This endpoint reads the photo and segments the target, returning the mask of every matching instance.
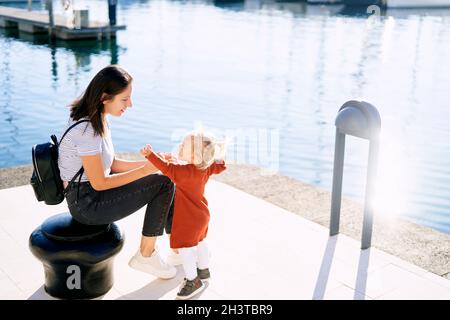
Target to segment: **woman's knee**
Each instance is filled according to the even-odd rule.
[[[161,175],[160,174],[162,181],[163,182],[161,182],[164,186],[167,191],[171,193],[173,193],[175,189],[175,185],[174,184],[167,176]]]
[[[154,173],[156,174],[151,174],[144,177],[141,181],[142,181],[146,184],[151,185],[161,185],[159,184],[168,185],[173,185],[172,181],[166,176],[158,173]]]
[[[167,193],[174,194],[175,189],[175,185],[174,184],[167,176],[160,174],[153,174],[145,177],[145,183],[149,185],[161,186],[161,191]]]

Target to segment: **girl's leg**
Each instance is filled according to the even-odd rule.
[[[182,259],[183,264],[182,262],[183,267],[186,277],[186,279],[191,281],[195,279],[197,276],[197,261],[196,252],[197,247],[191,247],[189,248],[182,248],[178,249]]]
[[[209,267],[210,254],[207,243],[205,239],[202,240],[202,241],[198,243],[197,248],[197,254],[198,258],[197,259],[197,267],[201,270],[208,269]]]
[[[178,249],[183,261],[183,268],[185,272],[185,278],[183,282],[177,295],[177,299],[189,299],[200,292],[205,288],[205,284],[202,281],[197,274],[197,247],[191,247],[189,248],[180,248]]]

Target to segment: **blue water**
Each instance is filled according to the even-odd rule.
[[[334,119],[340,106],[349,99],[361,97],[375,105],[382,116],[382,130],[376,206],[377,214],[400,215],[419,223],[450,234],[450,31],[450,10],[389,10],[369,21],[364,8],[355,11],[343,6],[313,6],[302,3],[275,1],[119,1],[118,23],[127,25],[127,30],[119,32],[116,40],[48,43],[45,36],[34,36],[0,28],[0,168],[30,163],[31,145],[47,140],[51,133],[59,133],[68,118],[67,105],[83,91],[94,74],[106,64],[119,63],[134,76],[133,93],[134,106],[121,119],[111,118],[116,151],[137,151],[144,143],[151,143],[155,149],[171,151],[185,131],[202,126],[220,135],[231,136],[227,156],[230,160],[255,164],[331,191],[334,144]],[[368,145],[366,141],[350,137],[347,141],[343,193],[362,202],[364,192]],[[78,6],[86,5],[95,19],[107,21],[106,1],[77,1]],[[36,2],[34,9],[42,9],[42,4]],[[61,10],[57,0],[55,11]]]

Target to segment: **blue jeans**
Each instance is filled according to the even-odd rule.
[[[171,180],[164,175],[156,174],[152,174],[123,186],[102,191],[95,191],[89,182],[72,183],[66,195],[69,210],[74,219],[83,224],[92,225],[97,225],[108,224],[121,219],[135,212],[147,204],[142,232],[142,235],[150,237],[162,235],[165,229],[166,233],[170,234],[172,222],[175,187]]]

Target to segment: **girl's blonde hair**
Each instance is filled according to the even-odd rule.
[[[222,157],[224,145],[223,143],[220,143],[210,134],[205,133],[201,131],[196,131],[198,132],[193,132],[187,135],[184,140],[191,139],[191,146],[193,146],[191,153],[193,150],[193,163],[198,169],[203,170],[207,169],[214,161]]]

